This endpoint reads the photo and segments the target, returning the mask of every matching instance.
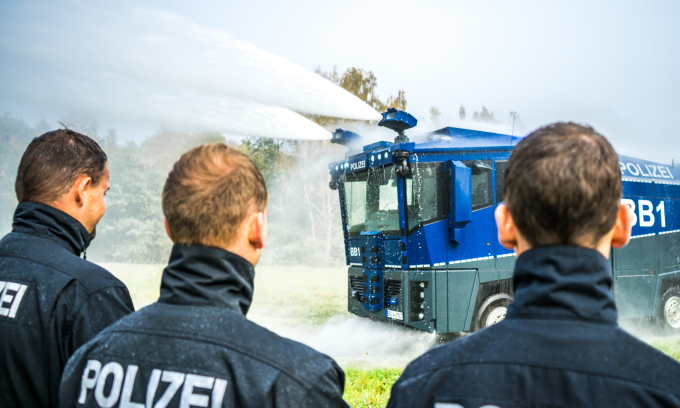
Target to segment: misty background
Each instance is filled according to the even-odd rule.
[[[341,3],[295,0],[285,3],[269,1],[255,3],[156,1],[106,3],[71,0],[0,3],[0,233],[9,232],[16,202],[13,185],[19,159],[30,139],[63,123],[98,140],[109,156],[112,189],[107,197],[108,209],[87,257],[104,262],[163,263],[171,245],[163,230],[159,195],[169,168],[181,153],[198,144],[223,141],[246,152],[264,172],[270,194],[269,219],[271,236],[262,262],[337,266],[344,262],[338,195],[328,188],[327,164],[343,157],[345,149],[323,141],[293,140],[327,138],[337,126],[361,133],[367,140],[393,140],[394,134],[368,121],[349,121],[328,116],[366,118],[372,115],[326,83],[334,83],[379,112],[390,106],[408,110],[419,119],[418,127],[406,133],[413,136],[445,125],[523,135],[541,125],[562,119],[591,124],[610,139],[619,153],[668,164],[680,158],[680,139],[677,128],[680,61],[678,50],[680,4],[672,1],[572,1],[568,2],[436,1],[421,2],[348,0]]]
[[[328,164],[342,158],[347,149],[324,140],[312,141],[230,136],[214,132],[194,132],[162,127],[138,143],[133,140],[122,141],[115,128],[102,129],[95,116],[81,112],[72,112],[60,117],[59,124],[94,138],[107,153],[110,172],[110,190],[106,195],[107,210],[98,227],[97,237],[88,249],[88,259],[99,262],[159,264],[167,262],[172,244],[164,232],[161,204],[161,191],[172,165],[186,151],[200,144],[222,142],[240,150],[253,160],[263,174],[269,192],[268,213],[269,234],[267,247],[260,262],[265,265],[339,266],[345,263],[344,246],[338,191],[329,189]],[[0,116],[0,231],[3,235],[11,230],[12,216],[17,203],[14,188],[17,167],[24,150],[33,138],[53,128],[44,118],[31,126],[21,117],[6,112]],[[326,71],[316,66],[315,73],[355,95],[379,112],[393,107],[404,111],[409,106],[403,89],[382,101],[375,91],[377,79],[371,71],[353,67],[340,74],[335,67]],[[369,121],[350,121],[319,115],[305,114],[309,120],[330,131],[339,127],[360,133],[366,143],[382,140],[392,140],[396,134]],[[471,112],[461,105],[457,118],[475,127],[491,130],[505,127],[507,123],[484,106]],[[442,127],[438,107],[431,106],[429,118],[421,119],[418,131],[431,130]],[[522,129],[521,121],[515,127]]]

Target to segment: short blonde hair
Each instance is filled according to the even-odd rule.
[[[210,246],[229,245],[234,242],[239,228],[249,213],[264,211],[267,203],[267,191],[263,176],[254,163],[243,153],[222,143],[199,146],[182,155],[169,174],[162,193],[162,206],[173,242],[177,244],[198,244]]]

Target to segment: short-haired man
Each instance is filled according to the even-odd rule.
[[[247,320],[245,316],[252,302],[254,270],[267,237],[266,215],[267,193],[263,177],[253,162],[242,153],[223,144],[199,146],[184,154],[174,166],[167,180],[161,197],[167,232],[174,244],[168,265],[163,273],[159,301],[139,311],[111,326],[73,356],[65,369],[60,394],[61,407],[225,407],[347,407],[343,400],[344,374],[332,359],[296,342],[282,338]]]
[[[103,329],[134,310],[127,288],[107,271],[81,258],[94,236],[96,226],[105,212],[104,194],[110,188],[106,153],[88,136],[66,129],[46,133],[30,142],[20,162],[15,187],[19,204],[14,215],[13,230],[0,241],[0,407],[57,407],[59,386],[63,369],[72,354]]]
[[[617,155],[607,140],[591,128],[571,123],[557,123],[539,129],[520,142],[512,153],[507,166],[504,189],[506,204],[497,206],[496,219],[501,244],[518,255],[513,278],[515,298],[509,306],[505,320],[458,341],[435,348],[410,364],[393,387],[389,407],[477,408],[482,407],[680,407],[680,364],[624,332],[617,324],[617,310],[611,289],[610,249],[625,246],[630,236],[632,215],[629,206],[621,205],[622,187]]]

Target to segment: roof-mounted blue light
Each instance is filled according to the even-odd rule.
[[[405,111],[401,111],[394,108],[389,108],[387,111],[381,114],[383,118],[377,125],[396,131],[398,135],[394,143],[407,143],[409,140],[404,133],[405,130],[415,127],[417,124],[417,119]]]
[[[360,143],[364,139],[360,135],[350,131],[346,131],[339,128],[333,133],[331,143],[339,144],[345,146],[349,148],[352,145]]]

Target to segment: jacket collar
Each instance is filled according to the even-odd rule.
[[[163,273],[159,303],[183,305],[210,306],[225,307],[246,314],[252,302],[254,283],[254,267],[248,261],[237,255],[219,248],[196,245],[177,244],[173,246],[169,263]]]
[[[92,238],[86,229],[79,221],[67,214],[53,207],[40,203],[27,201],[19,203],[14,215],[13,226],[13,231],[19,233],[24,233],[42,237],[53,240],[62,245],[70,251],[79,256],[84,252],[91,242]]]
[[[516,263],[513,280],[515,297],[508,309],[507,318],[547,318],[581,320],[609,324],[616,324],[618,315],[614,299],[611,292],[612,282],[610,264],[598,251],[581,247],[554,246],[534,248],[520,255]]]

